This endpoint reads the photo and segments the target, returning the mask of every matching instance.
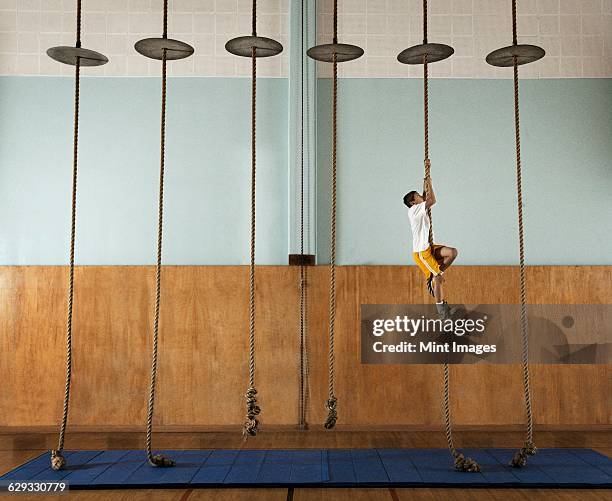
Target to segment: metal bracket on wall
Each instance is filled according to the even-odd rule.
[[[289,265],[292,266],[302,266],[300,265],[309,266],[315,266],[315,254],[289,254]]]

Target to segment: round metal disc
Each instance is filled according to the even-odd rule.
[[[448,45],[436,43],[427,43],[409,47],[398,54],[397,59],[400,63],[414,65],[423,64],[423,56],[427,55],[427,63],[432,63],[446,59],[454,53],[454,49]]]
[[[325,44],[314,46],[307,50],[307,55],[313,59],[324,62],[333,62],[333,56],[336,55],[336,61],[339,63],[354,60],[360,57],[364,54],[364,50],[357,46],[349,44],[337,43],[333,43],[331,44]]]
[[[229,40],[225,45],[225,49],[232,54],[244,57],[252,57],[252,48],[255,47],[255,57],[268,57],[280,54],[283,50],[283,46],[278,42],[269,38],[257,36],[242,36]]]
[[[177,60],[186,58],[190,56],[194,53],[194,48],[188,44],[184,42],[172,39],[164,38],[148,38],[137,41],[134,46],[136,51],[142,55],[151,59],[162,60],[164,49],[166,50],[166,60]]]
[[[522,65],[536,61],[545,56],[545,50],[537,46],[524,44],[522,45],[513,45],[501,48],[494,51],[487,55],[486,62],[491,65],[499,67],[506,67],[513,66],[514,62],[514,56],[516,56],[517,64]]]
[[[108,62],[108,58],[102,54],[92,50],[68,46],[58,46],[47,49],[47,55],[53,59],[59,62],[70,65],[75,66],[78,58],[80,61],[80,66],[100,66],[105,64]]]

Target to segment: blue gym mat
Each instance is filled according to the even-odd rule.
[[[49,464],[49,453],[45,453],[0,477],[0,483],[26,481],[67,482],[71,489],[176,488],[215,487],[272,487],[276,486],[299,487],[495,487],[540,488],[544,487],[591,488],[612,488],[612,459],[589,449],[540,449],[525,468],[515,469],[506,465],[515,451],[510,449],[461,449],[465,454],[477,460],[483,470],[479,473],[462,473],[453,470],[449,452],[445,449],[331,449],[263,450],[242,449],[238,450],[177,450],[160,452],[176,460],[176,466],[169,468],[153,468],[148,465],[143,450],[79,451],[66,451],[67,468],[58,472],[51,470]]]

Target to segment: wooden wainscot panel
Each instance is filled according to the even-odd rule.
[[[248,267],[239,266],[168,266],[163,269],[159,372],[155,425],[174,426],[240,425],[245,415],[244,393],[248,382]],[[155,268],[142,266],[77,266],[75,280],[73,393],[69,426],[144,426],[149,375]],[[366,426],[398,425],[435,426],[441,425],[442,369],[438,366],[384,366],[359,364],[359,308],[362,303],[429,303],[423,280],[416,267],[386,266],[346,266],[337,269],[336,392],[339,399],[339,425]],[[59,422],[63,394],[65,361],[66,268],[49,266],[0,266],[0,371],[3,375],[3,388],[0,394],[0,426],[49,426]],[[297,422],[299,370],[299,268],[286,266],[257,267],[256,354],[256,382],[264,425],[291,425]],[[540,426],[610,424],[609,393],[609,366],[567,365],[538,365],[531,368],[535,422]],[[456,425],[517,425],[525,419],[519,366],[451,366],[452,412]],[[612,294],[612,267],[582,266],[528,267],[529,303],[604,303]],[[328,267],[308,267],[309,422],[322,423],[327,392]],[[518,270],[514,267],[465,267],[454,267],[447,273],[448,297],[466,304],[518,302]]]

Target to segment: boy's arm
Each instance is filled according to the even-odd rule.
[[[424,188],[425,200],[426,208],[428,209],[436,203],[436,199],[431,180],[431,179],[428,175],[424,181]]]

